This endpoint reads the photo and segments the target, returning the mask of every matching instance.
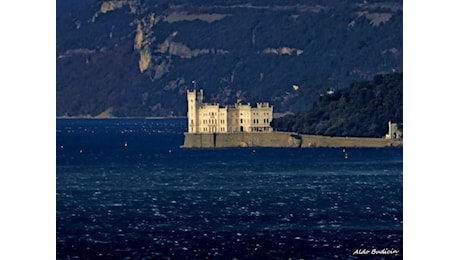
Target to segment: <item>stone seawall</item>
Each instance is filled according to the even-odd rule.
[[[185,138],[183,148],[219,148],[242,147],[273,147],[296,148],[333,147],[380,147],[403,146],[403,140],[390,140],[382,138],[347,137],[336,137],[312,135],[303,135],[286,132],[272,132],[270,133],[202,133],[198,134],[192,133],[185,133]]]

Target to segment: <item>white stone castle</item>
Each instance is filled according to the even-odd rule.
[[[257,103],[256,107],[251,107],[250,103],[244,104],[238,102],[233,105],[228,105],[222,106],[217,103],[203,103],[203,90],[187,90],[188,110],[187,114],[188,120],[188,133],[224,133],[247,132],[271,132],[270,122],[273,120],[273,106],[270,106],[269,103]]]

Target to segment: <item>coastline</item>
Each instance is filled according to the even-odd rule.
[[[187,119],[187,117],[183,116],[176,116],[156,117],[135,117],[137,116],[129,117],[117,117],[111,116],[107,117],[89,116],[56,116],[56,119]]]
[[[184,133],[184,141],[180,148],[189,149],[241,148],[255,148],[259,147],[274,148],[316,148],[331,147],[335,148],[362,147],[374,148],[393,147],[403,147],[403,139],[394,139],[363,137],[352,137],[330,136],[301,134],[290,132],[275,131],[273,132],[267,132],[249,133],[245,132],[227,133]],[[186,117],[176,116],[178,117],[94,117],[88,116],[58,116],[55,120],[119,120],[142,119],[149,120],[186,119]]]

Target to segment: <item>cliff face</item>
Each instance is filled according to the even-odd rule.
[[[402,1],[389,1],[363,5],[361,1],[348,1],[346,5],[339,1],[318,2],[311,0],[300,4],[289,1],[239,1],[230,4],[225,1],[212,0],[205,3],[197,1],[114,0],[110,1],[84,0],[76,7],[63,6],[67,3],[58,1],[56,54],[57,74],[57,115],[95,116],[109,109],[114,116],[184,116],[186,112],[185,90],[190,87],[192,79],[209,94],[209,101],[232,103],[238,98],[248,102],[267,101],[274,104],[276,112],[298,111],[308,108],[324,90],[332,87],[339,88],[346,87],[351,81],[371,77],[375,74],[402,70]]]

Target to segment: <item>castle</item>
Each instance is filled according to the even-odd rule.
[[[188,112],[187,111],[188,123],[188,133],[229,133],[244,132],[248,133],[255,132],[271,132],[270,122],[273,120],[273,106],[270,106],[269,103],[257,103],[255,107],[251,107],[250,103],[244,104],[238,102],[233,105],[222,106],[217,103],[203,103],[203,89],[199,90],[187,90]]]

